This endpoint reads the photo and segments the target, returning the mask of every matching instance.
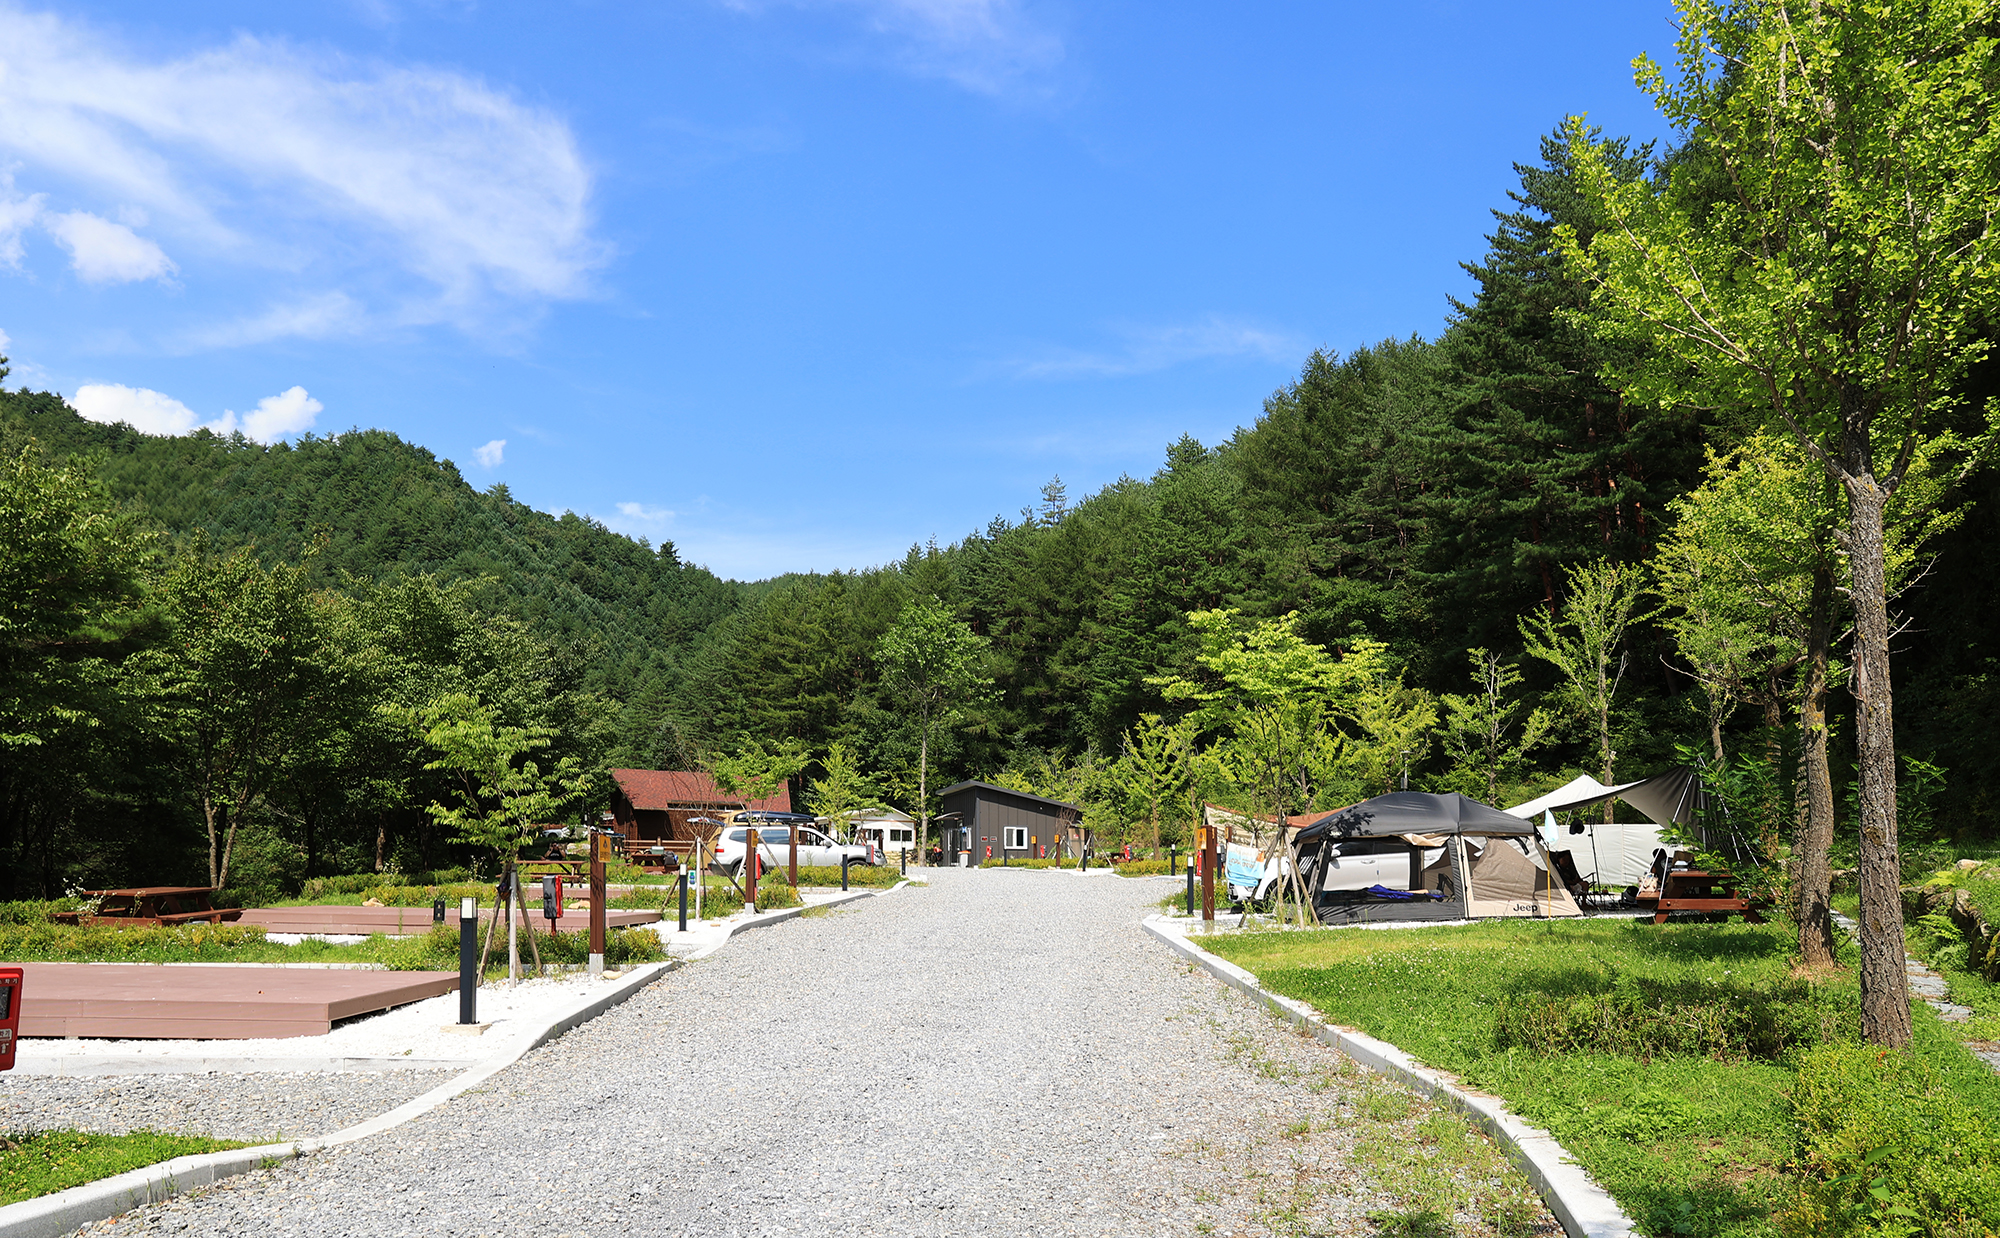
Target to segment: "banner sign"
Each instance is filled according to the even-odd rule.
[[[1262,855],[1252,847],[1248,845],[1231,842],[1227,846],[1225,865],[1226,878],[1229,885],[1253,892],[1261,882],[1265,867]]]

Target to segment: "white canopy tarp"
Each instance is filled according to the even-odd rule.
[[[1663,823],[1693,821],[1698,783],[1692,770],[1676,768],[1643,780],[1606,786],[1586,774],[1539,798],[1505,809],[1507,813],[1524,819],[1604,802],[1615,797],[1623,800],[1650,818],[1646,823],[1577,822],[1584,827],[1580,834],[1545,827],[1544,836],[1551,850],[1568,850],[1580,874],[1596,884],[1619,886],[1636,885],[1650,867],[1655,851],[1662,847],[1661,832]]]

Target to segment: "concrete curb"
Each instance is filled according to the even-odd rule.
[[[1464,1111],[1502,1145],[1527,1174],[1571,1238],[1638,1238],[1638,1230],[1613,1199],[1580,1168],[1549,1132],[1529,1125],[1508,1111],[1499,1097],[1466,1089],[1450,1073],[1423,1066],[1397,1047],[1355,1030],[1335,1027],[1304,1003],[1276,994],[1262,987],[1253,974],[1197,946],[1176,926],[1157,916],[1147,916],[1141,926],[1173,950],[1368,1069],[1395,1076],[1420,1093],[1442,1100]]]
[[[316,1071],[373,1073],[403,1070],[460,1070],[476,1064],[476,1059],[416,1059],[408,1057],[373,1057],[213,1058],[119,1057],[106,1055],[97,1057],[78,1056],[49,1059],[16,1065],[12,1074],[27,1076],[66,1076],[265,1073],[278,1072],[294,1073]]]
[[[51,1194],[0,1207],[0,1234],[10,1238],[55,1238],[83,1226],[116,1214],[164,1200],[180,1192],[212,1184],[220,1179],[264,1167],[294,1156],[298,1150],[295,1144],[277,1144],[178,1158]]]
[[[492,1058],[375,1118],[318,1138],[176,1159],[51,1194],[0,1207],[0,1238],[56,1238],[77,1228],[241,1173],[270,1166],[298,1155],[355,1142],[400,1126],[475,1088],[534,1050],[623,1002],[666,973],[714,953],[741,932],[798,917],[812,907],[797,907],[761,914],[732,926],[724,939],[684,958],[637,967],[621,978],[616,986],[577,1008],[554,1018],[520,1048]],[[904,887],[906,880],[888,891],[860,890],[813,904],[818,907],[837,906]],[[323,1059],[327,1061],[392,1061],[413,1066],[427,1065],[400,1059]]]

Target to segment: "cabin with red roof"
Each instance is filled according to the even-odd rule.
[[[691,821],[695,818],[714,818],[733,810],[748,809],[791,812],[790,787],[782,785],[774,796],[755,800],[722,791],[708,773],[697,771],[665,771],[616,768],[610,772],[617,785],[610,804],[616,830],[624,836],[627,853],[660,846],[683,854],[708,831]]]

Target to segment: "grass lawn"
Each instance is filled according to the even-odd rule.
[[[1801,1179],[1825,1182],[1870,1153],[1834,1106],[1803,1124],[1793,1094],[1862,1086],[1852,1080],[1859,997],[1851,968],[1821,979],[1795,975],[1788,929],[1777,925],[1654,925],[1626,920],[1502,921],[1443,928],[1250,932],[1203,940],[1206,947],[1255,973],[1268,988],[1308,1002],[1335,1023],[1359,1028],[1504,1099],[1515,1112],[1552,1132],[1649,1234],[1709,1236],[1904,1232],[1870,1213],[1869,1174],[1812,1197]],[[1888,1109],[1932,1097],[1964,1119],[1975,1165],[1916,1202],[1931,1215],[1992,1211],[1975,1192],[2000,1184],[2000,1080],[1963,1049],[1925,1007],[1918,1007],[1918,1059]],[[1893,1174],[1902,1158],[1927,1155],[1912,1144],[1867,1163]],[[1893,1131],[1895,1113],[1877,1112],[1869,1117]]]
[[[182,1156],[220,1151],[250,1146],[242,1142],[144,1131],[115,1136],[64,1130],[0,1137],[0,1205],[41,1196]]]

